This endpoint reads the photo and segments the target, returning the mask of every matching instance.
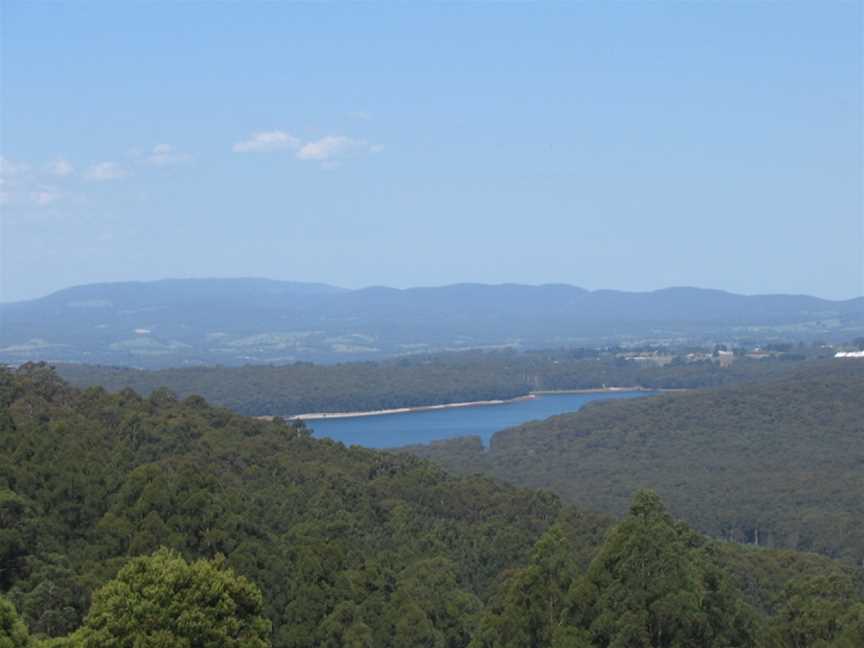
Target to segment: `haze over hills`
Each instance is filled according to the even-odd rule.
[[[402,289],[375,287],[351,290],[323,284],[253,279],[177,279],[148,282],[93,284],[64,289],[37,300],[0,304],[0,362],[15,363],[30,360],[101,363],[149,367],[207,364],[283,363],[297,361],[329,362],[380,358],[415,352],[507,346],[529,348],[655,340],[847,339],[864,331],[864,298],[835,301],[800,295],[739,295],[717,290],[672,288],[642,293],[607,290],[590,291],[570,285],[468,284]]]

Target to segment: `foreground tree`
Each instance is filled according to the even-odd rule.
[[[18,616],[14,606],[6,599],[0,596],[0,648],[29,648],[33,645],[28,631],[25,625]]]
[[[687,648],[725,648],[753,646],[756,640],[756,617],[712,557],[712,545],[667,514],[657,494],[641,491],[634,499],[629,516],[611,530],[585,575],[579,575],[568,538],[553,526],[536,545],[529,566],[512,572],[482,619],[471,648]]]
[[[851,578],[846,579],[826,576],[800,578],[788,584],[784,592],[782,606],[769,631],[765,646],[771,648],[859,648],[864,645],[864,604],[861,600],[856,585]]]
[[[567,592],[578,573],[573,548],[560,528],[553,525],[535,544],[529,565],[511,572],[498,595],[489,607],[469,648],[546,648],[553,646],[579,647],[575,628],[569,628],[562,624],[562,614]]]
[[[672,648],[696,645],[711,648],[752,645],[755,634],[754,616],[734,590],[723,573],[712,564],[710,549],[701,537],[682,524],[674,522],[655,493],[645,490],[635,496],[628,517],[613,529],[585,576],[576,582],[570,593],[571,603],[570,622],[578,627],[589,629],[593,644],[601,647]]]
[[[92,606],[83,626],[73,637],[74,645],[91,648],[268,648],[271,624],[262,614],[263,600],[260,590],[248,580],[235,574],[225,566],[222,557],[209,561],[200,560],[188,565],[176,552],[161,549],[151,556],[133,559],[117,576],[94,594]]]

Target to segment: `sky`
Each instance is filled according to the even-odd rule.
[[[81,283],[185,277],[257,277],[330,283],[346,287],[438,285],[463,282],[569,283],[591,289],[649,290],[686,285],[750,293],[803,293],[838,299],[864,295],[864,267],[862,1],[794,2],[443,2],[439,3],[55,2],[0,0],[0,301],[26,300]]]

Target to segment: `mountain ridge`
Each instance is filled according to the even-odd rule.
[[[324,282],[310,282],[249,276],[245,277],[211,277],[189,278],[171,277],[149,280],[107,281],[72,285],[52,291],[39,297],[6,301],[0,301],[0,306],[36,302],[55,298],[61,295],[81,291],[100,290],[123,287],[140,287],[176,285],[237,284],[251,285],[255,284],[286,288],[293,287],[307,293],[316,292],[333,294],[342,293],[356,293],[381,290],[399,293],[471,288],[515,288],[560,289],[571,290],[587,295],[609,294],[614,295],[655,295],[667,293],[697,293],[729,296],[739,298],[797,298],[829,303],[843,303],[864,301],[864,297],[853,297],[845,299],[833,299],[802,293],[767,292],[763,293],[740,293],[725,289],[709,288],[693,285],[673,285],[644,291],[607,288],[590,289],[564,282],[523,283],[517,282],[486,283],[469,281],[435,285],[421,285],[402,288],[380,284],[375,284],[358,288],[347,288]]]
[[[458,284],[407,288],[371,287],[350,290],[326,284],[251,278],[227,279],[171,279],[148,282],[122,282],[73,286],[35,300],[0,304],[0,362],[15,364],[28,360],[99,363],[149,367],[252,363],[321,362],[380,359],[408,353],[498,347],[534,348],[597,345],[650,340],[821,339],[847,340],[864,332],[864,298],[835,301],[804,295],[742,295],[715,289],[674,287],[645,292],[590,290],[566,284]]]

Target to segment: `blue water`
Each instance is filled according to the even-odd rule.
[[[614,392],[616,393],[540,395],[533,399],[498,405],[435,410],[375,416],[306,421],[316,437],[327,437],[351,445],[360,445],[373,448],[388,448],[464,436],[480,436],[486,446],[494,432],[526,422],[577,410],[590,401],[649,396],[651,392]]]

